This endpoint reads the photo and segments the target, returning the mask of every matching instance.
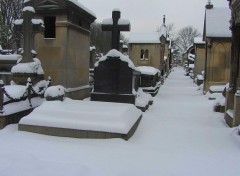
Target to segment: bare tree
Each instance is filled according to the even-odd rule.
[[[20,47],[20,38],[14,31],[14,26],[13,24],[15,20],[21,18],[22,16],[22,14],[23,0],[0,0],[0,39],[1,45],[5,48],[7,48]]]
[[[180,53],[185,53],[183,52],[187,51],[187,49],[193,45],[194,41],[194,37],[196,37],[200,35],[200,34],[197,29],[191,26],[186,26],[188,27],[185,27],[179,30],[176,36],[175,43],[174,41],[175,47]]]

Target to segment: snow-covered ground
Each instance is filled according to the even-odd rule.
[[[240,150],[240,136],[237,137],[235,129],[228,128],[223,119],[223,114],[212,111],[212,101],[210,101],[198,91],[196,86],[189,77],[184,76],[184,70],[176,67],[160,89],[158,94],[154,99],[154,103],[147,112],[143,113],[143,118],[134,136],[128,141],[120,139],[95,140],[93,139],[76,139],[47,136],[17,131],[17,125],[11,125],[0,131],[0,176],[50,176],[54,175],[61,176],[135,176],[239,176]]]

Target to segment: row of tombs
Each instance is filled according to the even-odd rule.
[[[153,97],[157,94],[163,79],[161,78],[160,70],[152,67],[146,66],[135,67],[131,60],[116,49],[110,50],[105,56],[101,57],[95,65],[93,76],[94,77],[93,88],[89,84],[89,60],[83,58],[89,58],[89,31],[90,25],[89,21],[93,22],[96,18],[94,14],[89,10],[82,7],[80,3],[73,1],[64,1],[58,0],[60,4],[53,4],[57,7],[55,10],[49,9],[49,2],[33,0],[25,2],[25,6],[23,10],[23,16],[24,20],[15,20],[16,29],[24,33],[24,47],[22,51],[23,58],[19,55],[0,55],[1,65],[9,70],[11,69],[11,74],[2,71],[1,76],[13,79],[10,85],[4,85],[3,81],[0,82],[0,127],[2,128],[8,124],[19,122],[19,130],[51,135],[84,138],[117,138],[129,139],[133,134],[141,120],[142,116],[142,112],[146,111],[153,102]],[[57,27],[62,29],[51,35],[59,35],[60,37],[44,35],[40,34],[46,21],[51,22],[51,20],[55,22]],[[58,15],[53,19],[42,19],[46,13],[52,14],[56,13]],[[91,101],[77,101],[88,96],[91,89]],[[46,52],[49,54],[48,59],[40,60]],[[58,22],[54,21],[60,15],[61,19],[65,17],[66,21],[62,20]],[[47,80],[44,80],[44,75],[52,75]],[[38,55],[33,49],[33,45],[38,49]],[[78,44],[84,44],[79,50]],[[40,18],[40,20],[33,19],[34,16]],[[65,55],[69,55],[68,60],[65,59]],[[77,21],[76,15],[82,22]],[[52,79],[54,84],[58,86],[52,86]],[[64,16],[60,13],[67,12]],[[49,26],[47,22],[45,29]],[[117,15],[121,16],[118,10]],[[68,36],[63,35],[67,32]],[[44,68],[47,67],[47,73]],[[80,61],[76,59],[80,57]],[[66,48],[66,45],[71,47]],[[70,97],[71,99],[63,97]]]

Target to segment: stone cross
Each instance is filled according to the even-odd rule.
[[[16,21],[14,23],[16,31],[21,32],[22,32],[24,36],[23,57],[22,62],[32,62],[32,52],[34,44],[34,35],[43,31],[44,30],[43,21],[41,20],[33,19],[35,12],[34,8],[29,6],[23,8],[23,19],[14,20]]]
[[[105,31],[112,31],[112,49],[114,49],[119,50],[120,32],[121,31],[130,31],[130,24],[129,20],[126,20],[120,19],[121,13],[118,9],[116,9],[112,11],[112,19],[107,19],[103,20],[102,26],[102,30]]]

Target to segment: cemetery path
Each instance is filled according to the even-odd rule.
[[[88,176],[148,176],[213,176],[239,176],[240,153],[240,138],[233,129],[227,127],[223,119],[223,114],[213,112],[212,107],[212,102],[208,100],[201,92],[197,91],[197,87],[189,77],[184,76],[184,72],[182,68],[174,68],[174,70],[166,80],[164,84],[160,89],[158,94],[154,99],[154,103],[147,112],[143,113],[143,118],[134,136],[128,142],[121,139],[97,140],[77,139],[53,137],[17,131],[17,125],[11,125],[0,131],[0,137],[1,141],[0,150],[0,168],[1,176],[19,175],[50,176],[55,175],[68,176],[66,175],[77,176],[81,175]]]

